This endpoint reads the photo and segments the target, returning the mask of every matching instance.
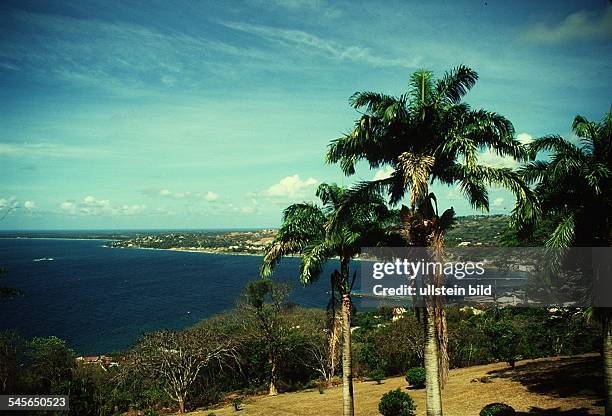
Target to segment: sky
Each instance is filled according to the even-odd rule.
[[[344,177],[337,165],[324,164],[324,153],[329,142],[350,130],[359,114],[349,106],[348,97],[356,91],[368,90],[398,95],[406,91],[410,73],[422,67],[438,75],[462,63],[478,71],[480,79],[464,100],[472,106],[502,113],[513,122],[519,139],[525,142],[546,134],[559,134],[571,140],[570,123],[577,113],[598,121],[610,107],[612,95],[612,4],[607,1],[508,2],[504,1],[337,1],[315,0],[190,1],[2,1],[0,7],[0,202],[0,229],[250,228],[279,226],[282,209],[291,203],[314,200],[315,187],[322,182],[352,183],[386,176],[388,169],[372,170],[361,164],[355,176]],[[453,206],[459,215],[476,214],[457,189],[435,186],[441,208]],[[511,194],[501,189],[490,189],[491,213],[508,213],[515,204]],[[515,162],[483,152],[481,161],[516,168]]]

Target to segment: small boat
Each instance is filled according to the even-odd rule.
[[[43,258],[33,259],[33,262],[48,261],[52,261],[55,259],[53,258],[49,258],[45,257]]]

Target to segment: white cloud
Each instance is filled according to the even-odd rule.
[[[0,198],[0,220],[3,220],[5,218],[12,212],[19,207],[19,204],[16,198],[13,196],[14,197],[4,198]]]
[[[6,198],[0,198],[0,220],[7,216],[15,210],[22,208],[26,212],[31,213],[37,208],[34,202],[30,200],[27,200],[22,203],[14,196]]]
[[[247,206],[244,206],[240,208],[240,212],[244,214],[254,214],[259,212],[258,202],[254,199],[251,199],[251,204]]]
[[[60,204],[60,207],[61,211],[67,214],[72,215],[76,215],[77,211],[77,204],[73,201],[65,201]]]
[[[90,207],[94,207],[105,208],[110,206],[110,201],[108,200],[99,200],[92,196],[86,196],[83,200],[83,204],[86,206]]]
[[[502,206],[504,202],[504,198],[498,197],[499,198],[495,198],[492,204],[492,207],[500,207]]]
[[[311,196],[314,190],[314,187],[319,183],[316,179],[311,177],[304,180],[300,179],[299,174],[285,177],[258,195],[271,198],[274,202],[291,202],[305,199]]]
[[[395,170],[391,167],[389,166],[382,169],[377,170],[375,174],[372,179],[373,181],[389,178],[394,171]]]
[[[166,188],[163,188],[158,191],[151,189],[145,190],[144,193],[149,196],[159,196],[178,200],[187,199],[203,199],[209,202],[215,201],[219,198],[218,194],[212,191],[207,191],[206,193],[186,191],[173,191]]]
[[[137,204],[133,205],[124,205],[119,208],[116,209],[116,212],[121,215],[137,215],[142,213],[145,211],[146,207],[145,205]]]
[[[60,204],[60,208],[61,212],[68,215],[99,216],[135,215],[143,213],[146,209],[146,205],[136,204],[130,205],[126,204],[117,206],[112,205],[109,199],[98,199],[90,195],[78,202],[71,200],[65,201]]]
[[[15,197],[11,197],[9,198],[0,198],[0,209],[13,209],[17,207],[18,203]]]
[[[501,156],[497,154],[489,149],[479,154],[478,159],[479,163],[487,166],[498,167],[511,168],[515,168],[520,164],[516,160],[511,157],[507,156]],[[521,144],[525,145],[530,143],[534,140],[533,136],[528,133],[523,132],[518,134],[516,138]]]
[[[177,80],[175,77],[168,75],[163,75],[160,80],[163,84],[169,87],[173,87]]]
[[[487,166],[502,168],[514,168],[519,165],[516,160],[511,157],[505,156],[501,156],[497,154],[489,149],[488,149],[478,155],[478,163]]]
[[[524,145],[531,143],[534,139],[535,138],[531,135],[527,133],[523,132],[524,133],[519,133],[517,136],[517,140]]]
[[[593,11],[581,10],[568,15],[563,21],[553,24],[539,23],[529,29],[523,33],[523,37],[528,40],[539,43],[559,43],[579,40],[600,38],[601,39],[610,39],[612,36],[612,6],[608,6],[602,11]]]
[[[208,191],[205,196],[206,201],[213,202],[211,201],[216,201],[219,197],[220,196],[216,193],[211,191]]]

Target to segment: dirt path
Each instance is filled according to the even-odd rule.
[[[569,416],[603,415],[603,384],[600,368],[600,359],[598,355],[587,355],[575,357],[560,357],[517,362],[515,371],[502,363],[451,370],[449,380],[443,392],[444,411],[446,416],[477,416],[484,405],[494,402],[504,402],[513,406],[519,415]],[[341,415],[341,387],[329,388],[322,394],[315,390],[281,394],[275,397],[261,396],[244,398],[242,411],[236,412],[229,406],[217,409],[193,412],[192,416],[206,416],[212,411],[216,416],[231,415],[238,416]],[[403,376],[385,380],[380,386],[372,382],[360,382],[355,384],[355,414],[359,416],[378,416],[378,403],[383,393],[398,387],[412,396],[417,404],[417,416],[425,416],[425,390],[409,390]],[[489,383],[471,381],[485,376],[490,378]]]

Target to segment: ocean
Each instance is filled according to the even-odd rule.
[[[0,286],[19,288],[24,293],[14,298],[0,301],[0,329],[16,329],[26,337],[55,335],[63,339],[80,355],[94,355],[124,350],[134,343],[142,333],[162,329],[185,329],[203,319],[234,307],[242,289],[249,280],[257,279],[261,256],[224,255],[158,250],[107,248],[104,240],[36,239],[16,239],[0,239],[0,266],[7,269],[9,273],[0,278]],[[325,308],[329,298],[329,276],[336,262],[329,263],[320,280],[307,287],[302,287],[298,280],[299,258],[286,258],[280,264],[274,275],[275,279],[291,282],[294,287],[289,300],[303,306]]]

